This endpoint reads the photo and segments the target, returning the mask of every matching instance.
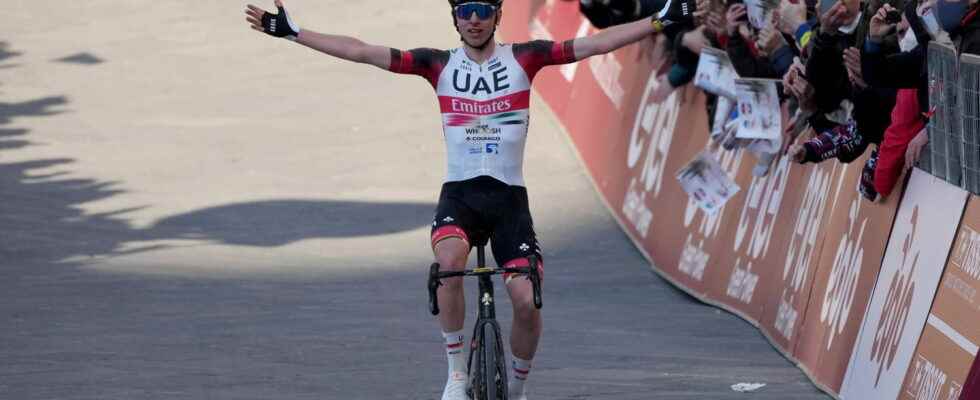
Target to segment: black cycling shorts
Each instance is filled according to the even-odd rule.
[[[528,265],[526,257],[534,254],[542,261],[540,248],[533,227],[533,222],[530,214],[526,189],[521,186],[512,186],[488,176],[481,176],[472,179],[445,183],[442,188],[431,231],[431,241],[433,248],[439,241],[452,237],[457,237],[465,241],[472,247],[489,240],[493,256],[498,266],[507,267],[524,267]],[[539,270],[543,263],[539,260]]]

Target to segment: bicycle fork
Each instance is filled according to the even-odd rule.
[[[468,391],[472,399],[482,399],[483,393],[487,393],[485,388],[479,387],[481,377],[487,377],[483,370],[486,366],[482,352],[486,346],[479,346],[485,339],[486,331],[490,330],[496,343],[495,350],[496,367],[499,380],[481,382],[485,385],[496,385],[502,382],[504,387],[499,387],[498,400],[507,400],[506,371],[503,355],[503,347],[499,324],[496,320],[494,300],[494,286],[490,275],[480,275],[479,279],[478,318],[474,326],[468,358],[467,368],[470,379]],[[480,245],[477,249],[477,268],[485,268],[485,249]],[[475,374],[473,370],[474,365],[477,370]],[[476,356],[476,361],[474,364],[474,356]]]

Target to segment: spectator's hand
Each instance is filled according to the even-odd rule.
[[[800,144],[794,144],[789,147],[787,154],[791,161],[802,164],[804,161],[806,153],[805,147]]]
[[[938,0],[927,0],[921,2],[917,7],[916,12],[917,10],[917,15],[922,16],[926,14],[930,10],[934,8]],[[903,15],[904,17],[904,12]]]
[[[920,158],[922,150],[928,142],[927,128],[923,128],[912,140],[909,144],[905,156],[905,170],[910,170],[918,160]]]
[[[728,36],[733,36],[739,26],[746,24],[741,19],[747,15],[747,7],[742,3],[738,3],[729,7],[726,14],[726,32]]]
[[[711,0],[696,0],[696,11],[693,12],[694,21],[696,25],[704,25],[707,20],[707,16],[711,9]]]
[[[861,63],[861,53],[856,47],[850,47],[843,51],[843,60],[851,83],[861,89],[867,88],[868,86],[863,79]]]
[[[272,36],[295,40],[299,33],[299,28],[292,20],[287,13],[281,0],[275,0],[275,5],[278,10],[277,14],[270,13],[256,6],[249,4],[245,12],[247,16],[246,20],[250,23],[252,29],[266,33]]]
[[[777,50],[787,44],[782,34],[773,24],[769,24],[766,28],[761,31],[757,43],[757,48],[765,54],[770,56]]]
[[[888,24],[885,19],[888,12],[896,9],[887,3],[880,7],[876,13],[871,19],[869,23],[869,39],[876,43],[881,43],[886,35],[896,28],[896,24]]]
[[[779,31],[789,35],[794,35],[797,29],[806,22],[806,2],[799,0],[782,0],[777,10],[778,14],[777,25]]]
[[[709,12],[707,16],[706,25],[706,32],[716,35],[717,34],[725,29],[725,17],[724,13],[723,8],[720,9],[716,7]]]
[[[797,98],[801,110],[808,112],[814,112],[816,109],[815,96],[815,88],[806,80],[805,73],[805,67],[798,58],[794,58],[794,63],[784,77],[784,91],[789,94]]]
[[[696,29],[685,33],[682,38],[682,45],[696,54],[700,54],[703,48],[709,46],[709,42],[704,33],[705,27],[702,25]]]
[[[840,0],[832,6],[827,12],[820,16],[821,32],[827,34],[833,34],[839,30],[845,23],[849,16],[849,12],[843,2]]]

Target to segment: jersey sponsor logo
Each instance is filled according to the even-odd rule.
[[[511,109],[512,105],[509,99],[505,99],[483,104],[476,102],[469,102],[463,99],[453,98],[451,101],[451,107],[454,112],[463,112],[475,114],[489,114],[504,111]]]
[[[486,94],[492,94],[510,88],[510,84],[506,82],[509,78],[506,66],[492,72],[490,82],[484,77],[479,75],[474,82],[472,73],[468,72],[460,73],[461,69],[454,69],[453,74],[453,87],[457,92],[468,93],[475,95],[483,93]],[[492,81],[492,89],[490,83]]]
[[[442,113],[447,114],[482,115],[489,115],[509,112],[514,111],[525,110],[529,107],[530,97],[530,91],[527,90],[485,101],[474,100],[450,96],[439,96],[440,108]]]
[[[499,143],[487,143],[485,146],[486,150],[485,152],[489,154],[499,154],[498,147],[499,147]]]
[[[476,135],[483,134],[498,135],[502,133],[501,128],[497,127],[492,127],[485,125],[478,126],[465,128],[466,135]],[[499,140],[499,137],[494,137],[494,140]],[[471,136],[467,136],[467,140],[470,140]]]

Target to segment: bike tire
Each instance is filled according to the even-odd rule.
[[[493,324],[487,324],[483,326],[482,345],[482,359],[483,363],[482,368],[483,378],[484,400],[507,400],[507,380],[506,369],[503,368],[503,355],[499,336],[499,332]]]

